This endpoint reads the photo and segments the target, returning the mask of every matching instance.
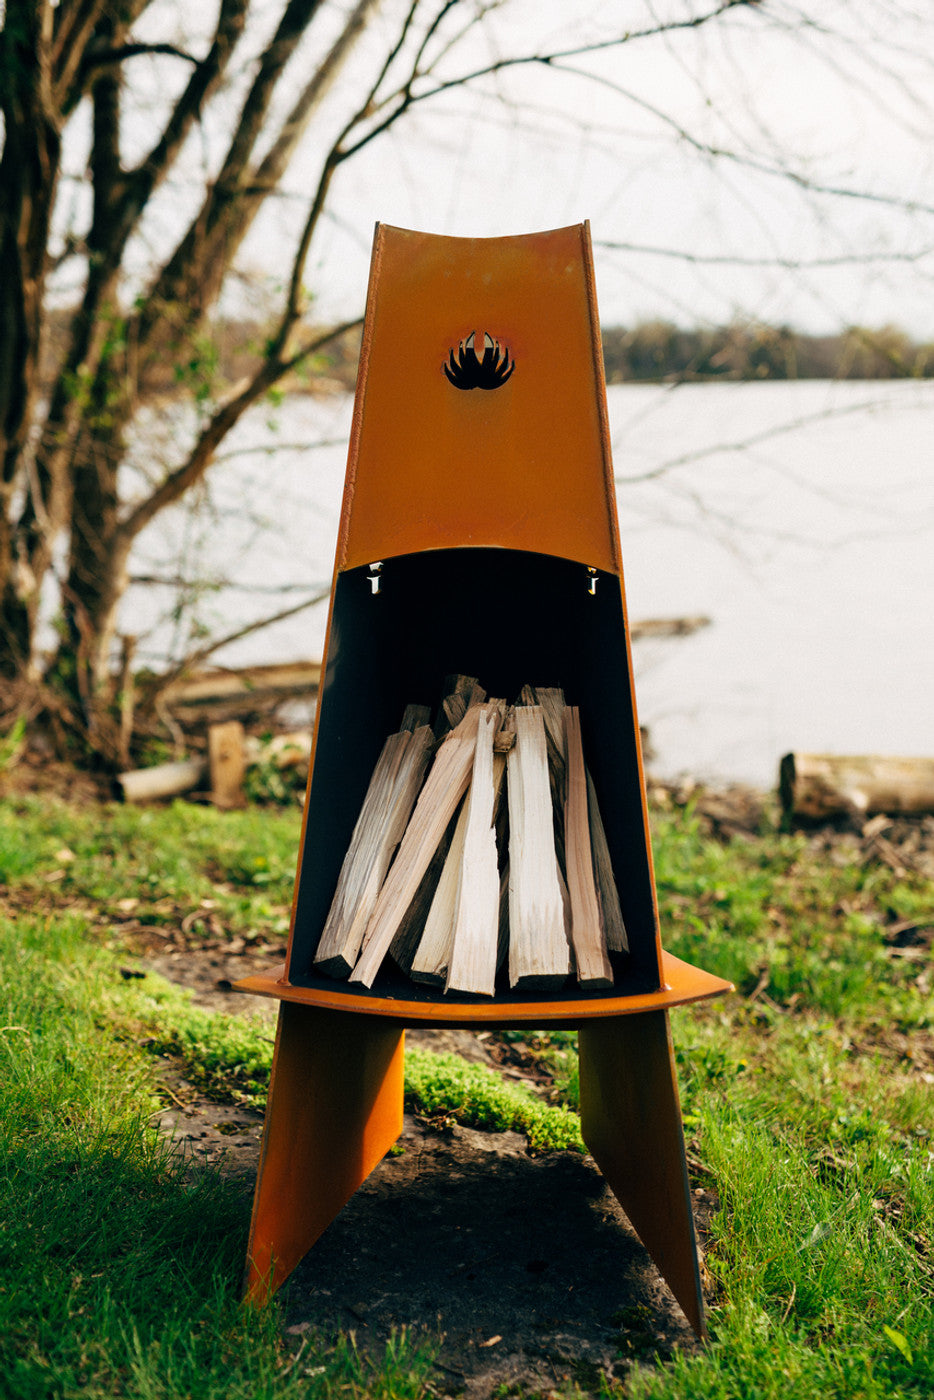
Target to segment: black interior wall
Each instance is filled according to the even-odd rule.
[[[437,708],[446,674],[475,675],[489,694],[514,700],[523,684],[563,687],[568,704],[580,705],[584,750],[597,789],[630,943],[624,976],[632,991],[659,987],[654,904],[643,812],[635,724],[631,706],[620,583],[613,575],[600,575],[591,594],[589,572],[576,562],[517,551],[462,548],[400,557],[384,562],[375,596],[367,568],[348,571],[338,577],[327,660],[319,697],[320,715],[289,975],[294,984],[318,983],[311,970],[313,956],[372,770],[386,736],[398,728],[406,703],[419,702]]]

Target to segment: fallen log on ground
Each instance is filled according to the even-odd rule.
[[[788,753],[780,762],[779,791],[783,811],[789,818],[807,821],[827,820],[850,815],[934,813],[934,758],[881,756],[877,755],[847,756],[799,753]]]
[[[181,795],[200,786],[208,773],[208,764],[206,759],[201,758],[156,765],[148,768],[128,771],[118,775],[117,782],[125,802],[140,803]]]
[[[284,664],[262,665],[202,672],[174,681],[159,693],[159,704],[186,726],[207,721],[218,721],[254,713],[266,713],[289,698],[315,699],[321,676],[321,662],[303,661]]]
[[[307,770],[311,746],[311,732],[303,730],[275,736],[265,743],[251,735],[233,740],[235,771],[222,782],[219,778],[218,757],[222,739],[224,747],[231,744],[232,732],[230,724],[212,725],[209,731],[209,756],[214,743],[214,764],[210,767],[208,756],[191,758],[120,773],[116,781],[124,802],[143,803],[181,795],[196,789],[204,791],[209,777],[213,801],[219,806],[237,806],[243,797],[241,791],[244,769],[257,764],[268,763],[280,771],[292,767]]]

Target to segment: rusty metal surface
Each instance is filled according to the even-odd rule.
[[[638,1234],[698,1335],[705,1335],[704,1310],[674,1062],[667,1012],[660,1010],[649,1014],[583,1023],[579,1032],[581,1125],[583,1138]]]
[[[280,1286],[394,1142],[402,1131],[404,1032],[397,1026],[320,1009],[282,1004],[247,1253],[246,1296],[259,1302]]]
[[[452,628],[428,621],[406,650],[406,670],[434,674],[437,687],[447,671],[470,671],[496,686],[508,637],[528,637],[545,614],[540,596],[515,605],[516,595],[552,583],[558,566],[597,570],[600,605],[616,590],[619,615],[585,665],[564,664],[584,630],[568,608],[556,610],[554,635],[527,658],[520,682],[562,684],[571,695],[586,670],[590,695],[576,695],[585,733],[598,710],[601,735],[593,767],[613,748],[605,787],[621,797],[600,797],[624,891],[638,908],[628,921],[632,967],[660,982],[661,953],[638,721],[634,694],[589,231],[587,224],[511,238],[451,239],[382,225],[377,228],[339,534],[287,960],[298,981],[305,981],[367,778],[356,769],[398,721],[379,712],[398,686],[399,658],[391,643],[418,630],[420,608],[380,629],[355,599],[354,590],[369,565],[388,559],[412,573],[413,561],[453,554],[475,558],[477,580],[491,573],[490,554],[509,556],[508,574],[493,603],[477,600],[476,614],[487,624],[488,642],[475,656],[450,658],[439,636]],[[419,597],[452,596],[428,578]],[[619,675],[601,690],[593,677],[607,674],[610,657]],[[477,585],[460,583],[456,592],[472,600]],[[605,719],[609,703],[619,706],[614,724]],[[434,692],[404,698],[436,703]]]
[[[733,984],[662,952],[663,986],[660,990],[629,995],[576,998],[572,995],[562,999],[511,1001],[503,997],[483,1002],[419,1001],[361,995],[340,990],[341,983],[314,987],[293,986],[284,981],[285,965],[241,980],[233,985],[236,991],[278,999],[305,1006],[346,1011],[370,1018],[388,1019],[404,1024],[423,1024],[439,1026],[541,1026],[558,1022],[576,1027],[585,1021],[632,1016],[712,998],[731,991]]]
[[[375,241],[338,558],[341,570],[428,548],[496,546],[537,551],[619,573],[620,561],[588,230],[586,225],[522,236],[490,239],[449,238],[379,225]],[[499,388],[459,390],[444,371],[465,352],[463,342],[485,332],[515,366]]]
[[[249,1246],[248,1295],[258,1299],[277,1288],[392,1144],[401,1129],[404,1024],[445,1026],[569,1025],[579,1027],[583,1137],[696,1331],[703,1332],[703,1314],[667,1009],[722,994],[730,985],[665,953],[661,949],[620,553],[588,229],[579,226],[515,239],[450,239],[384,227],[377,230],[286,967],[238,982],[237,990],[279,999],[280,1020]],[[593,770],[618,882],[625,893],[631,954],[613,994],[585,997],[573,989],[544,1001],[503,991],[490,1001],[465,1003],[378,991],[367,995],[312,978],[313,956],[375,755],[406,701],[437,701],[437,693],[408,694],[410,683],[436,688],[447,672],[470,669],[489,685],[562,684],[594,738]],[[372,595],[367,567],[379,561],[382,596]]]

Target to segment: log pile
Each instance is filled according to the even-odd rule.
[[[558,689],[525,687],[515,705],[488,697],[473,677],[451,677],[433,728],[426,708],[409,705],[398,732],[386,738],[362,804],[315,956],[315,972],[371,987],[387,957],[414,981],[457,992],[493,997],[500,972],[512,988],[557,988],[573,975],[584,989],[611,988],[614,978],[610,954],[627,950],[627,938],[595,789],[584,759],[579,712]]]

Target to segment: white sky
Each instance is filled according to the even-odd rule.
[[[837,39],[795,21],[796,6],[769,0],[700,29],[633,43],[572,64],[589,70],[598,81],[530,67],[424,104],[391,134],[340,171],[334,188],[333,219],[314,248],[308,281],[322,288],[321,312],[358,310],[376,220],[468,237],[518,233],[590,219],[596,247],[601,314],[606,323],[662,316],[684,324],[746,316],[821,330],[852,322],[877,325],[895,321],[922,338],[934,335],[931,310],[934,237],[934,117],[926,94],[934,89],[934,10],[876,0],[827,0],[804,7],[844,33]],[[535,50],[534,34],[571,42],[627,24],[637,27],[661,12],[679,15],[705,8],[699,3],[550,3],[514,0],[486,28],[493,51]],[[871,192],[873,200],[819,195],[767,172],[789,166],[817,184]],[[762,264],[692,261],[634,251],[638,246]],[[311,150],[290,174],[289,186],[298,192],[315,177]],[[259,229],[248,256],[260,267],[267,236]],[[734,151],[740,159],[712,157],[704,147]],[[772,260],[815,262],[818,266],[789,269]],[[925,253],[921,261],[892,261],[888,255]],[[912,211],[886,200],[927,206]],[[469,56],[485,57],[479,40]]]
[[[922,339],[934,335],[934,7],[926,0],[761,0],[698,28],[638,40],[548,68],[524,66],[416,105],[398,126],[338,170],[327,220],[313,246],[305,275],[320,319],[359,313],[364,299],[373,226],[377,220],[447,234],[477,236],[521,233],[590,219],[595,242],[600,310],[605,324],[661,317],[686,325],[748,317],[815,330],[895,322]],[[498,55],[566,48],[715,8],[714,0],[509,0],[495,7],[443,59],[438,71],[448,76],[472,71]],[[243,251],[242,267],[275,298],[328,144],[394,35],[408,0],[383,0],[360,53],[342,75],[290,171],[280,198],[270,202]],[[240,58],[228,93],[188,146],[186,165],[162,190],[135,251],[139,268],[172,243],[203,192],[203,173],[215,171],[252,66]],[[139,58],[126,71],[143,116],[130,126],[133,160],[152,142],[160,101],[187,76],[188,66],[172,58]],[[161,0],[146,15],[146,36],[198,45],[186,30],[213,19],[214,4],[197,11]],[[295,92],[350,3],[327,4],[288,74]],[[80,215],[87,212],[86,131],[79,120],[70,136],[65,202]],[[460,0],[447,17],[450,34],[482,7],[479,0]],[[786,169],[814,186],[863,191],[868,199],[821,193],[775,173]],[[281,0],[260,0],[261,10],[274,20]],[[264,34],[261,21],[250,33],[256,50]]]

